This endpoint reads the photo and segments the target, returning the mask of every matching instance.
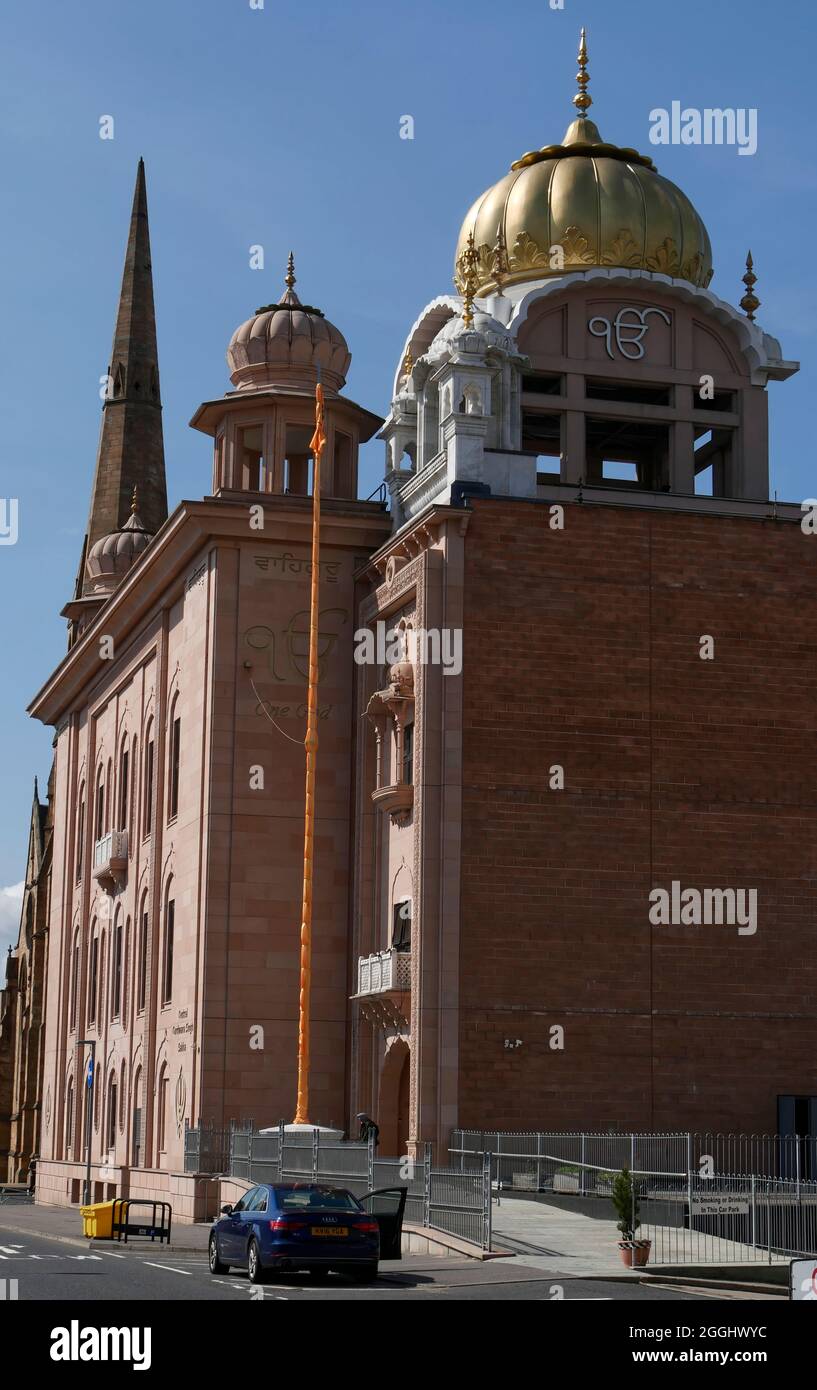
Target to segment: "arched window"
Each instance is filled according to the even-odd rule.
[[[98,980],[98,999],[96,1005],[97,1026],[101,1033],[104,1029],[106,1021],[105,1014],[105,1008],[107,1000],[107,957],[108,933],[103,929],[100,934]]]
[[[120,1072],[119,1099],[119,1112],[118,1121],[120,1132],[124,1132],[126,1109],[126,1064],[123,1058],[121,1065]]]
[[[129,855],[132,851],[131,840],[135,840],[138,833],[138,807],[137,790],[139,767],[139,750],[138,739],[134,737],[131,750],[130,761],[131,774],[128,813],[128,828],[133,831],[129,838]]]
[[[66,1098],[64,1147],[65,1159],[73,1157],[74,1141],[74,1082],[72,1076],[68,1082]]]
[[[157,1093],[156,1134],[157,1160],[157,1166],[161,1167],[166,1154],[167,1130],[167,1113],[169,1101],[169,1078],[167,1065],[163,1064],[160,1072]]]
[[[80,932],[78,926],[74,934],[71,957],[70,998],[70,1026],[73,1031],[77,1025],[80,952]]]
[[[118,823],[117,828],[122,831],[127,831],[129,823],[130,791],[129,779],[130,775],[130,756],[127,735],[123,741],[120,753],[119,774]]]
[[[95,1024],[97,1017],[97,997],[99,981],[99,949],[100,945],[96,921],[91,926],[88,977],[87,1018],[89,1025]]]
[[[141,1097],[142,1083],[142,1070],[140,1066],[135,1073],[132,1095],[132,1105],[133,1109],[131,1149],[132,1153],[132,1163],[135,1168],[140,1166],[142,1151],[142,1101]]]
[[[105,832],[105,784],[103,768],[101,764],[97,772],[95,791],[94,830],[94,836],[96,841],[102,840]]]
[[[149,931],[148,896],[146,891],[142,898],[137,937],[137,970],[136,1008],[138,1013],[142,1013],[145,1008]]]
[[[165,907],[163,929],[161,990],[161,1005],[168,1005],[172,999],[175,937],[175,890],[171,879],[165,892]]]
[[[124,1028],[127,1024],[130,1000],[130,991],[132,987],[131,952],[131,920],[129,916],[125,923],[122,951],[122,988],[120,1018]]]
[[[112,1071],[109,1078],[104,1150],[109,1154],[114,1154],[116,1143],[116,1131],[118,1112],[118,1088],[116,1073]]]
[[[103,834],[112,828],[113,816],[113,764],[111,759],[108,760],[105,782],[105,822]]]
[[[115,925],[113,932],[111,981],[111,1017],[116,1019],[120,1016],[122,1008],[123,982],[123,923],[120,915]]]
[[[179,706],[177,697],[172,707],[169,728],[168,765],[168,821],[173,819],[178,815],[179,797],[180,755],[181,737],[181,720],[178,712]]]
[[[85,842],[86,796],[85,785],[83,781],[80,788],[78,804],[75,857],[75,878],[77,883],[81,882],[83,873],[83,866]]]
[[[147,837],[151,834],[152,824],[154,792],[154,729],[152,721],[148,726],[144,752],[144,784],[142,818],[142,837]]]

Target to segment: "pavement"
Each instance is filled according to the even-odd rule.
[[[378,1280],[361,1287],[339,1274],[318,1285],[310,1276],[287,1273],[271,1277],[261,1286],[250,1285],[245,1271],[235,1268],[220,1276],[210,1276],[205,1251],[154,1246],[142,1239],[122,1248],[111,1242],[85,1240],[35,1231],[32,1219],[25,1232],[8,1229],[8,1207],[0,1207],[0,1301],[98,1302],[255,1301],[367,1301],[414,1300],[592,1302],[634,1300],[641,1302],[698,1301],[720,1295],[691,1289],[653,1288],[625,1281],[560,1280],[516,1261],[483,1261],[451,1257],[408,1256],[399,1261],[381,1261]],[[39,1208],[45,1227],[59,1209]]]
[[[663,1267],[661,1282],[650,1286],[650,1272],[628,1270],[619,1258],[616,1222],[545,1203],[503,1196],[493,1210],[494,1249],[506,1256],[484,1262],[464,1257],[405,1256],[401,1262],[382,1262],[377,1291],[447,1292],[458,1297],[562,1298],[566,1287],[576,1288],[573,1297],[644,1298],[647,1285],[653,1297],[769,1297],[775,1291],[761,1282],[742,1282],[740,1268],[719,1270],[711,1265],[687,1266],[674,1277]],[[13,1275],[8,1265],[26,1261],[73,1260],[64,1270],[94,1272],[94,1265],[124,1261],[177,1274],[204,1277],[209,1288],[219,1287],[249,1294],[246,1274],[239,1270],[219,1281],[212,1278],[206,1266],[210,1223],[174,1225],[169,1244],[133,1236],[126,1244],[108,1240],[91,1240],[83,1236],[78,1209],[37,1205],[15,1197],[0,1201],[0,1279]],[[126,1282],[129,1293],[108,1293],[109,1277],[103,1297],[167,1297],[166,1290],[139,1293],[144,1276],[133,1268]],[[342,1280],[333,1290],[322,1289],[320,1294],[345,1297],[366,1297],[366,1289],[344,1288]],[[310,1283],[306,1277],[291,1284],[300,1293],[309,1292]],[[38,1287],[45,1290],[49,1282],[42,1274]],[[67,1296],[41,1293],[41,1297]]]

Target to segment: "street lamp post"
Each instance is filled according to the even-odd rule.
[[[95,1040],[79,1039],[80,1046],[89,1046],[91,1050],[90,1065],[86,1082],[87,1097],[86,1116],[86,1175],[84,1191],[84,1205],[89,1205],[91,1198],[91,1144],[92,1132],[93,1100],[95,1081],[95,1054],[96,1044]]]

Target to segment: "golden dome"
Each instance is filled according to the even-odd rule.
[[[586,50],[583,34],[580,52],[579,94],[574,100],[581,113],[568,128],[562,143],[523,155],[500,181],[477,199],[463,221],[455,259],[455,285],[462,290],[463,264],[469,233],[473,233],[477,256],[478,296],[493,292],[503,284],[530,281],[594,267],[630,268],[663,273],[705,288],[713,276],[711,244],[704,223],[688,198],[676,185],[659,174],[650,158],[603,141],[596,125],[585,114],[593,99],[587,95]]]

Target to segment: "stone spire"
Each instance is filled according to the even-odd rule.
[[[153,535],[167,518],[167,503],[155,319],[144,163],[139,159],[129,233],[108,377],[108,393],[104,403],[90,511],[77,585],[77,598],[91,587],[85,573],[85,557],[99,538],[119,531],[130,515],[134,488],[138,486],[140,511],[145,529]]]

